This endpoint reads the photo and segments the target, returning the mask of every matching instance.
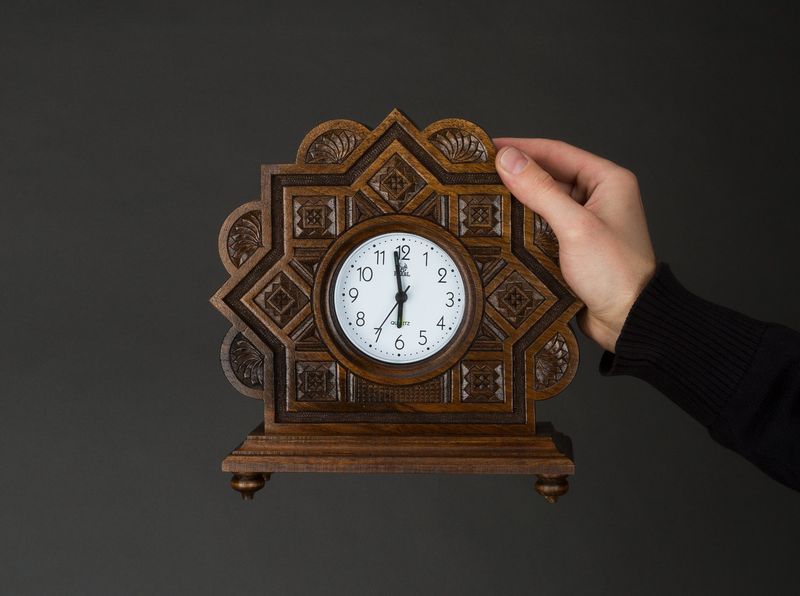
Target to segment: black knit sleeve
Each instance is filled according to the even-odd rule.
[[[686,290],[673,275],[668,265],[662,263],[631,309],[616,345],[615,353],[605,352],[601,360],[600,372],[605,375],[629,375],[642,379],[658,389],[706,427],[718,442],[738,452],[776,479],[800,491],[800,334],[783,326],[761,322],[698,297]]]

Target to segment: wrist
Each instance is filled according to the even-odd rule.
[[[579,323],[583,332],[597,343],[605,350],[616,353],[616,344],[630,313],[639,297],[655,275],[656,266],[653,262],[652,267],[638,277],[636,282],[630,285],[630,290],[621,294],[612,307],[601,312],[585,310],[579,318]]]

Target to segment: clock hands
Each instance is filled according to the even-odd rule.
[[[396,269],[395,270],[397,286],[397,294],[395,295],[396,305],[398,308],[397,322],[396,323],[399,330],[402,326],[403,318],[403,306],[407,299],[407,292],[410,286],[407,286],[405,290],[402,289],[401,275],[400,270],[400,255],[399,251],[394,251],[394,257]]]

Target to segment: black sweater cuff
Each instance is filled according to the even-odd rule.
[[[615,353],[605,352],[599,365],[602,375],[630,375],[646,381],[661,391],[705,426],[711,426],[751,365],[766,325],[729,309],[713,304],[694,295],[681,286],[666,263],[661,263],[631,309],[616,344]]]

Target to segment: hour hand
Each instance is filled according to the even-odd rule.
[[[398,309],[397,321],[396,323],[399,330],[402,327],[403,321],[403,310],[404,304],[407,299],[407,292],[410,287],[410,285],[403,290],[397,293],[396,298]]]

